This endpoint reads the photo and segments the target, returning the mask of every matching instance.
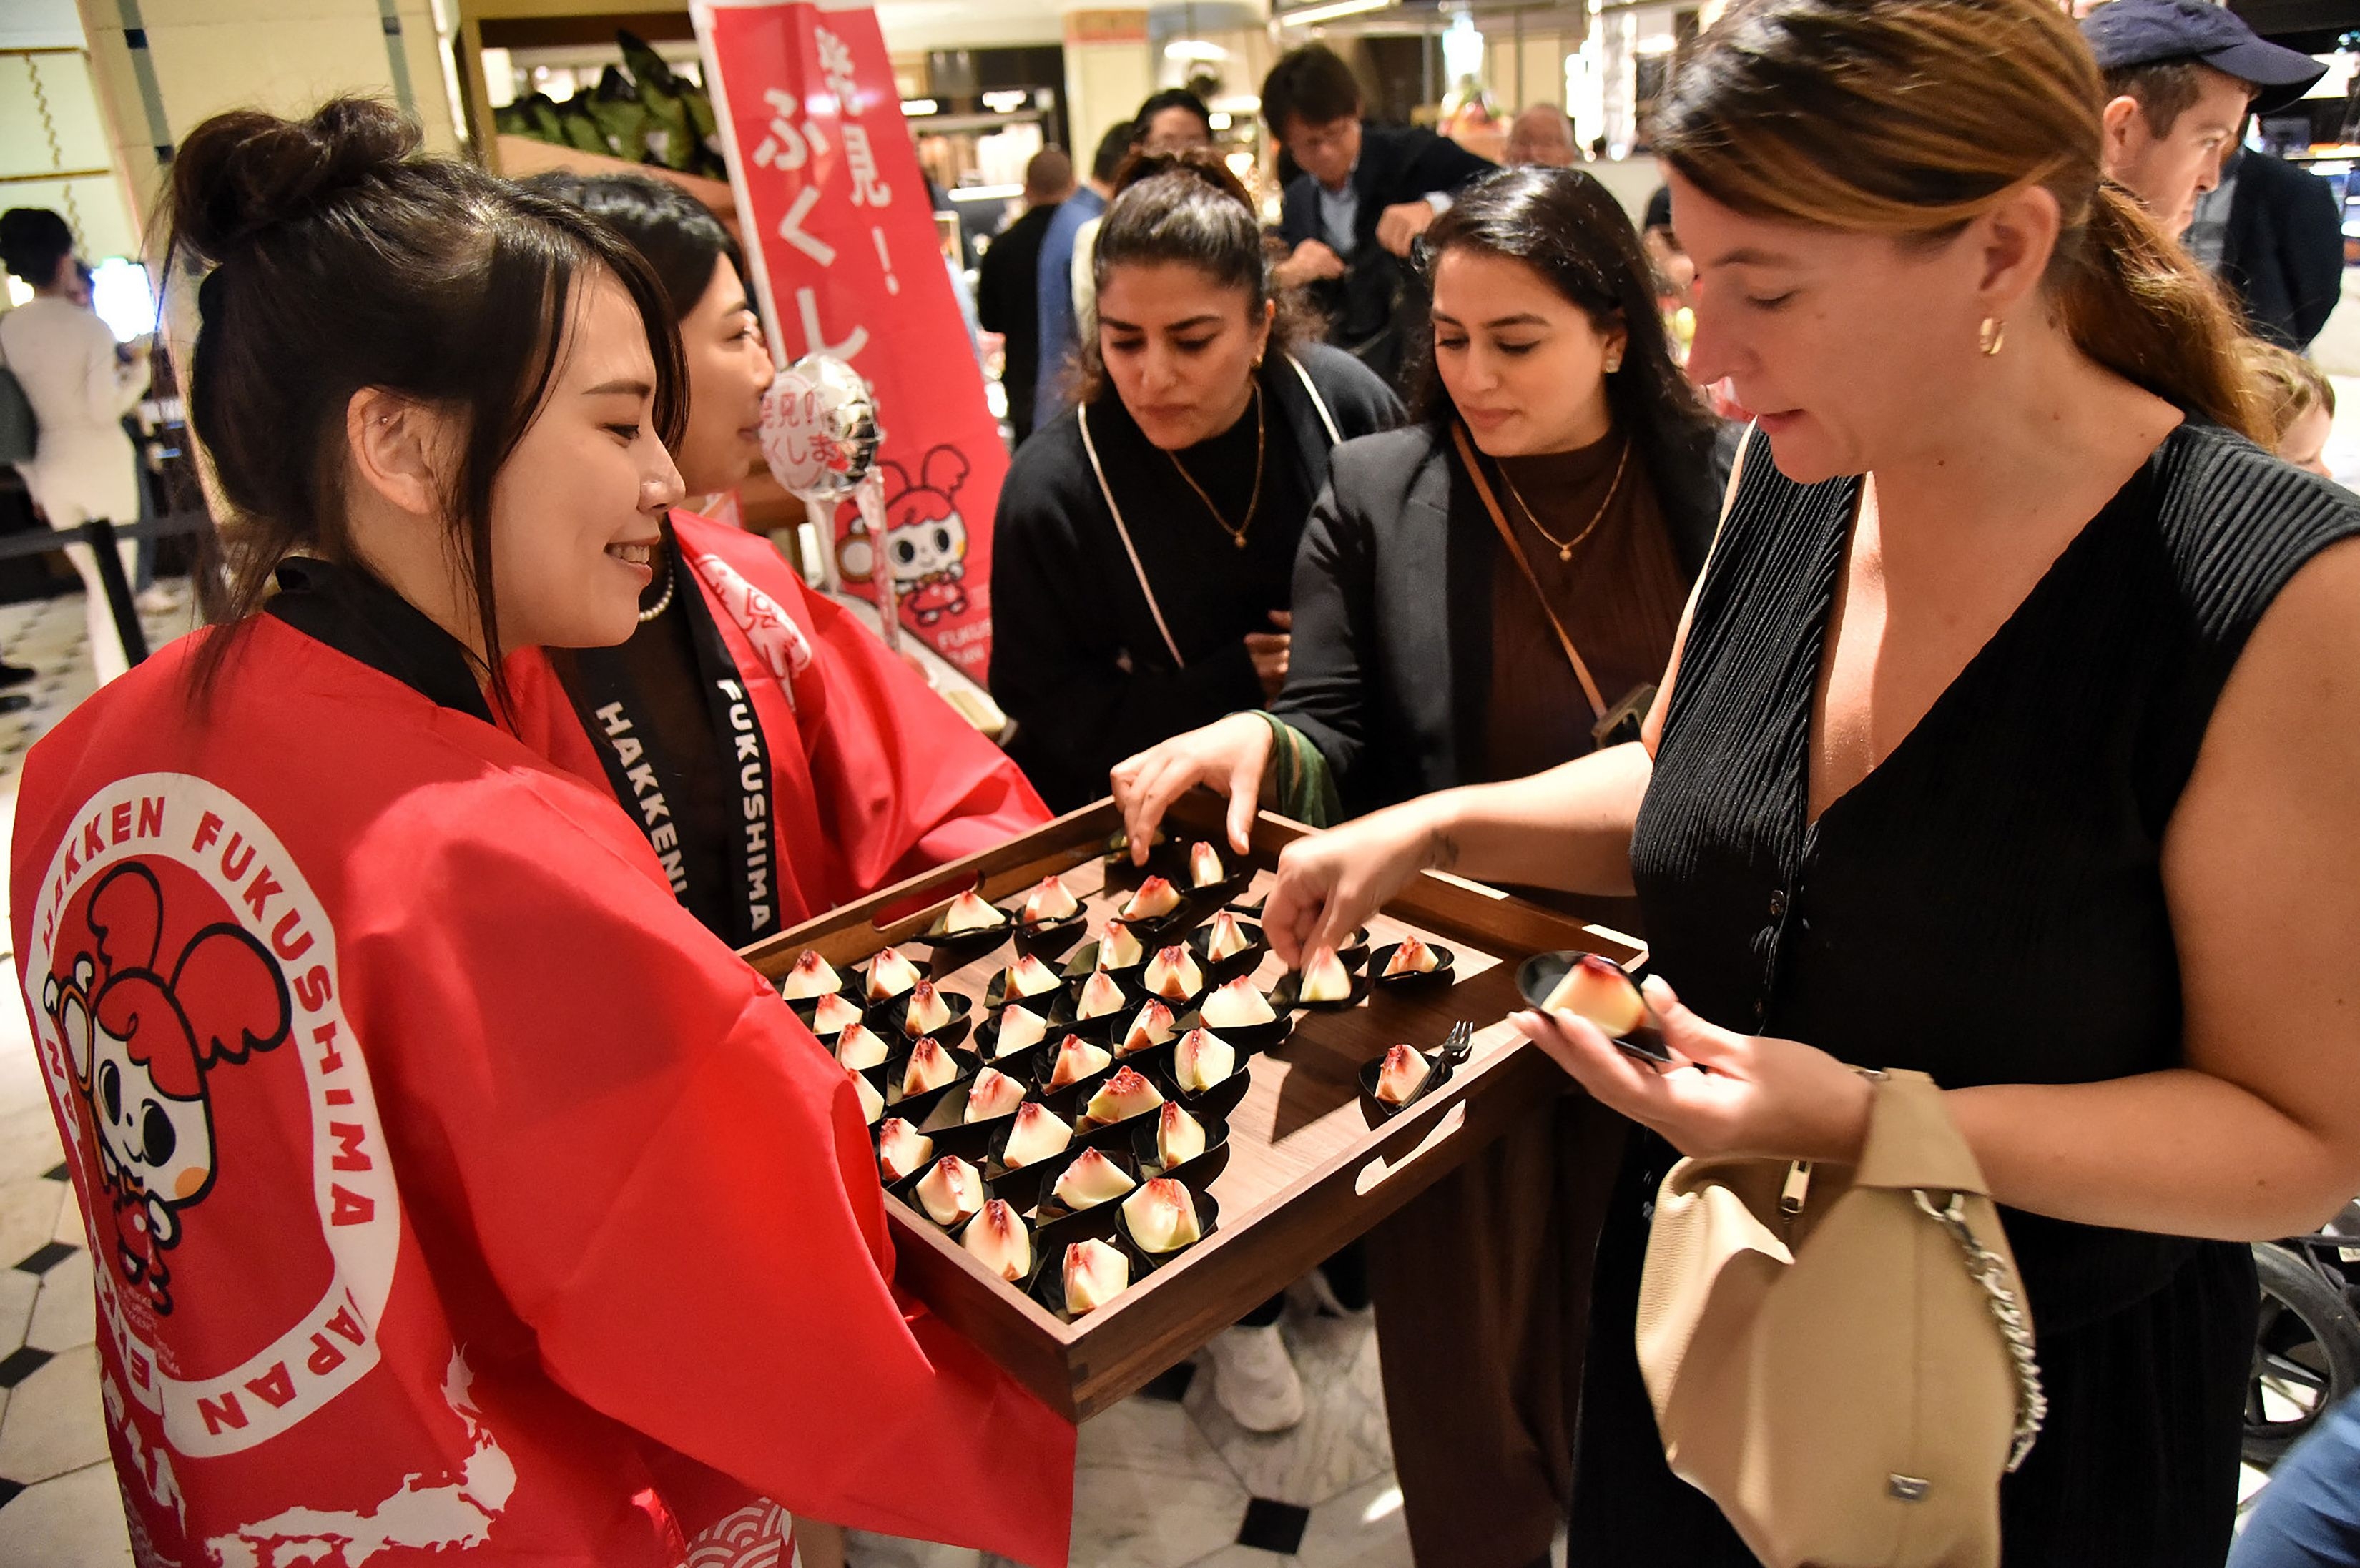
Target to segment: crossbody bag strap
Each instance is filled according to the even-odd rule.
[[[1338,427],[1306,367],[1291,352],[1283,355],[1304,387],[1332,445],[1340,445],[1343,440]]]
[[[1169,627],[1108,480],[1090,430],[1087,404],[1077,406],[1079,430],[1091,467],[1147,605],[1176,668],[1187,667]]]
[[[1601,691],[1568,632],[1543,591],[1521,544],[1504,515],[1466,436],[1464,427],[1454,423],[1452,433],[1459,455],[1471,478],[1480,500],[1546,615],[1597,719],[1603,720],[1608,710]]]

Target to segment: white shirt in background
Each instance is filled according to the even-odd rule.
[[[0,315],[0,352],[23,387],[39,427],[35,459],[18,470],[53,528],[67,528],[96,517],[128,525],[139,517],[137,453],[120,421],[142,398],[150,379],[146,357],[120,363],[112,330],[94,312],[62,298],[41,297]]]

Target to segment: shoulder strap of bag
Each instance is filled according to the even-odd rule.
[[[1079,429],[1089,463],[1152,615],[1176,668],[1185,669],[1185,662],[1174,638],[1105,474],[1090,428],[1088,405],[1077,405]]]
[[[1988,1185],[1972,1153],[1950,1114],[1939,1085],[1924,1073],[1896,1070],[1875,1073],[1875,1097],[1860,1163],[1853,1174],[1853,1187],[1907,1189],[1916,1208],[1949,1234],[1961,1249],[1966,1271],[1983,1291],[2009,1356],[2017,1384],[2016,1421],[2007,1471],[2016,1472],[2028,1454],[2045,1421],[2048,1405],[2038,1364],[2032,1323],[2023,1303],[2021,1279],[2009,1259],[1986,1246],[1969,1219],[1967,1198],[1988,1196]]]
[[[1597,719],[1602,720],[1608,712],[1602,694],[1561,619],[1546,597],[1512,527],[1508,522],[1470,446],[1463,427],[1454,423],[1452,436],[1459,457],[1470,474],[1484,507],[1513,556],[1547,618]]]
[[[1332,446],[1341,444],[1343,439],[1337,423],[1307,369],[1293,353],[1286,353],[1284,356],[1304,387]]]

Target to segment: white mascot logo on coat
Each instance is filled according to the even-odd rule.
[[[156,874],[145,863],[116,864],[93,886],[86,919],[95,942],[71,956],[67,973],[44,977],[43,1007],[67,1046],[76,1086],[96,1134],[101,1177],[113,1211],[115,1264],[159,1317],[174,1310],[166,1252],[182,1239],[181,1212],[198,1203],[214,1186],[216,1150],[208,1086],[213,1073],[281,1044],[290,1034],[290,1000],[285,976],[263,942],[238,925],[219,921],[199,930],[172,961],[169,977],[158,969],[163,898]]]

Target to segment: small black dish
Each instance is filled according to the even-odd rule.
[[[1240,931],[1248,938],[1249,947],[1226,958],[1214,959],[1207,956],[1212,934],[1209,924],[1191,932],[1186,939],[1186,943],[1205,975],[1208,991],[1240,975],[1251,975],[1270,949],[1260,925],[1240,922]]]
[[[958,1049],[967,1040],[974,1026],[975,998],[962,993],[938,989],[937,994],[951,1016],[951,1021],[936,1029],[912,1031],[905,1023],[911,996],[907,994],[872,1007],[864,1019],[868,1027],[890,1041],[912,1042],[929,1032],[945,1049]]]
[[[1017,920],[1011,941],[1018,954],[1037,957],[1047,963],[1061,957],[1086,933],[1087,922],[1087,909],[1078,909],[1075,914],[1061,920],[1027,924]]]
[[[961,1217],[945,1226],[929,1212],[917,1192],[918,1186],[939,1160],[946,1157],[940,1149],[938,1140],[934,1158],[917,1172],[886,1189],[896,1198],[922,1218],[935,1224],[947,1234],[956,1236],[973,1216]],[[987,1184],[986,1191],[987,1201],[991,1194]],[[982,1175],[979,1165],[977,1173]]]
[[[847,1072],[871,1074],[873,1084],[882,1090],[884,1081],[880,1075],[897,1054],[905,1053],[910,1043],[898,1035],[869,1031],[886,1055],[883,1061],[855,1068],[844,1062],[840,1053],[841,1035],[830,1038],[823,1043],[832,1060]]]
[[[1579,952],[1558,951],[1535,954],[1520,964],[1516,975],[1517,990],[1530,1007],[1537,1010],[1545,1008],[1546,999],[1572,966],[1586,954]],[[1661,1036],[1659,1022],[1642,994],[1641,1001],[1647,1021],[1626,1036],[1608,1038],[1627,1054],[1658,1069],[1670,1067],[1674,1061]]]
[[[1024,1230],[1030,1257],[1027,1269],[1011,1281],[986,1268],[985,1272],[1009,1288],[1020,1291],[1026,1291],[1038,1272],[1040,1261],[1039,1249],[1032,1224],[1019,1211],[1016,1221]],[[967,1228],[980,1220],[980,1214],[949,1232],[963,1252],[980,1267],[982,1262],[967,1246]]]
[[[1053,1087],[1051,1082],[1061,1052],[1065,1033],[1054,1033],[1033,1058],[1032,1096],[1071,1123],[1077,1118],[1079,1104],[1116,1070],[1109,1047],[1099,1041],[1084,1041],[1109,1051],[1109,1064],[1071,1083]]]
[[[1140,942],[1145,958],[1152,958],[1159,947],[1180,942],[1186,931],[1193,929],[1198,915],[1184,895],[1181,902],[1174,910],[1163,915],[1134,918],[1120,915],[1119,905],[1112,915],[1131,931]]]
[[[836,1028],[824,1034],[820,1032],[817,1017],[818,1008],[827,997],[792,1001],[788,1005],[808,1029],[824,1041],[832,1040],[843,1026],[840,1022]],[[868,1011],[857,996],[847,992],[830,993],[833,997],[847,1004],[853,1008],[855,1018],[865,1022]]]
[[[845,996],[858,1005],[863,1005],[860,990],[860,975],[850,970],[837,970],[838,985],[834,992],[821,994]],[[782,999],[808,1019],[809,1012],[817,1006],[821,996],[799,997],[787,997],[782,987],[786,980],[792,976],[792,969],[776,983]]]
[[[1348,1010],[1367,999],[1371,988],[1371,983],[1366,971],[1355,969],[1349,974],[1351,987],[1347,998],[1339,1001],[1312,1001],[1304,999],[1300,994],[1304,977],[1300,972],[1290,971],[1280,978],[1269,994],[1269,1000],[1274,1008],[1288,1009],[1300,1008],[1323,1011]]]
[[[1043,1162],[1040,1169],[1042,1179],[1036,1214],[1038,1227],[1046,1229],[1087,1215],[1110,1232],[1114,1227],[1111,1211],[1142,1181],[1136,1160],[1125,1148],[1109,1149],[1097,1144],[1084,1145],[1078,1138],[1067,1155],[1056,1160]],[[1068,1169],[1087,1153],[1099,1153],[1131,1181],[1132,1186],[1114,1197],[1078,1210],[1067,1208],[1054,1196],[1054,1189]]]
[[[1094,1236],[1076,1235],[1068,1239],[1053,1238],[1052,1245],[1044,1247],[1039,1227],[1033,1236],[1037,1269],[1026,1287],[1026,1293],[1060,1323],[1071,1323],[1088,1314],[1076,1314],[1065,1310],[1064,1283],[1065,1247],[1085,1239],[1106,1241],[1122,1254],[1129,1268],[1129,1283],[1135,1286],[1151,1268],[1119,1233],[1119,1227],[1109,1226],[1106,1235]]]
[[[919,1128],[922,1133],[933,1141],[932,1160],[949,1155],[958,1156],[982,1170],[992,1133],[997,1129],[998,1124],[966,1124],[958,1119],[951,1097],[946,1097],[936,1108],[930,1119],[945,1125]]]
[[[1086,980],[1098,967],[1101,942],[1094,939],[1072,953],[1059,970],[1059,977],[1069,988],[1076,983]],[[1151,951],[1142,943],[1142,954],[1138,963],[1108,966],[1108,972],[1120,981],[1134,981],[1142,971]]]
[[[1267,903],[1269,895],[1267,891],[1261,894],[1234,898],[1223,907],[1240,916],[1259,920]]]
[[[1063,989],[1062,977],[1058,985],[1025,996],[1011,996],[1007,989],[1007,966],[993,973],[987,985],[982,1001],[987,1010],[996,1013],[1006,1005],[1013,1004],[1031,1007],[1043,1011]]]
[[[1209,1178],[1197,1174],[1216,1168],[1214,1163],[1224,1154],[1229,1138],[1226,1117],[1209,1113],[1199,1115],[1185,1104],[1185,1098],[1178,1103],[1203,1127],[1207,1145],[1196,1157],[1167,1168],[1161,1165],[1158,1138],[1160,1117],[1144,1120],[1131,1131],[1131,1149],[1143,1181],[1170,1176],[1197,1184]]]
[[[1189,1189],[1189,1194],[1196,1214],[1199,1234],[1196,1239],[1163,1253],[1152,1252],[1143,1246],[1132,1233],[1127,1213],[1121,1212],[1121,1201],[1117,1201],[1119,1236],[1152,1272],[1179,1259],[1214,1234],[1218,1228],[1219,1207],[1218,1201],[1207,1192],[1184,1182]]]
[[[1161,1002],[1161,998],[1142,999],[1139,1007],[1123,1018],[1119,1028],[1109,1034],[1107,1043],[1118,1063],[1141,1067],[1168,1056],[1171,1049],[1179,1037],[1178,1020],[1185,1010],[1167,1002],[1163,1004],[1171,1015],[1169,1030],[1164,1039],[1133,1051],[1125,1051],[1126,1041],[1140,1016],[1151,1002]]]
[[[1174,858],[1179,874],[1166,873],[1168,878],[1186,901],[1198,907],[1206,918],[1248,890],[1256,876],[1256,868],[1249,857],[1237,855],[1224,841],[1191,841],[1178,847]],[[1222,862],[1223,875],[1218,879],[1198,887],[1194,881],[1193,851],[1196,842],[1209,843]]]
[[[1096,1145],[1127,1151],[1132,1127],[1140,1121],[1151,1119],[1161,1111],[1162,1105],[1180,1096],[1176,1086],[1160,1068],[1142,1065],[1137,1059],[1117,1064],[1115,1071],[1089,1086],[1089,1093],[1076,1096],[1075,1105],[1077,1139],[1087,1138]],[[1126,1066],[1144,1079],[1159,1098],[1154,1105],[1113,1121],[1100,1122],[1087,1118],[1087,1108],[1093,1098]]]
[[[1071,1134],[1066,1149],[1027,1166],[1011,1168],[1006,1165],[1004,1159],[1005,1145],[1015,1128],[1013,1114],[988,1124],[990,1133],[984,1151],[989,1162],[985,1168],[988,1179],[994,1181],[1022,1171],[1036,1177],[1044,1171],[1060,1170],[1078,1149],[1082,1140],[1078,1132]],[[1053,1113],[1071,1127],[1073,1118],[1061,1113]],[[1035,1099],[1027,1103],[1041,1104],[1047,1110],[1045,1104]]]
[[[1226,1027],[1208,1024],[1203,1021],[1200,1011],[1188,1014],[1177,1020],[1175,1035],[1184,1036],[1192,1029],[1205,1028],[1238,1051],[1240,1056],[1270,1053],[1287,1039],[1294,1028],[1294,1015],[1290,1010],[1279,1007],[1272,997],[1275,1018],[1268,1023]]]
[[[1455,1073],[1457,1062],[1453,1054],[1439,1051],[1422,1051],[1429,1064],[1429,1071],[1410,1099],[1397,1105],[1377,1098],[1376,1088],[1385,1058],[1382,1054],[1364,1064],[1357,1075],[1362,1104],[1381,1119],[1389,1119],[1414,1106],[1448,1082]]]
[[[945,1098],[941,1109],[956,1113],[958,1127],[977,1133],[987,1146],[992,1133],[1011,1125],[1017,1108],[1031,1096],[1030,1078],[1009,1073],[1004,1069],[988,1065],[977,1069],[973,1075],[960,1080],[956,1095]],[[967,1102],[985,1070],[999,1071],[1012,1079],[1023,1093],[1016,1104],[999,1115],[974,1120],[967,1119]]]
[[[1044,1027],[1043,1041],[1022,1047],[1003,1056],[999,1051],[999,1041],[1004,1030],[1009,1008],[1003,1007],[988,1021],[976,1029],[971,1047],[972,1051],[986,1062],[996,1065],[1005,1062],[1025,1060],[1043,1044],[1056,1038],[1046,1031],[1046,1014],[1049,1009],[1044,1007],[1036,1011],[1029,1007],[1022,1009],[1043,1020]]]
[[[1123,997],[1122,1006],[1113,1011],[1086,1018],[1077,1016],[1081,1001],[1077,988],[1060,994],[1048,1017],[1053,1038],[1062,1031],[1076,1033],[1095,1043],[1107,1044],[1112,1036],[1128,1026],[1129,1019],[1135,1015],[1144,997],[1136,988],[1118,983]]]
[[[828,967],[837,975],[837,990],[851,990],[857,975],[866,964],[840,964],[830,963]],[[807,948],[799,951],[773,982],[774,986],[780,988],[783,997],[783,986],[795,971],[802,959],[816,950]]]
[[[950,972],[977,961],[1009,942],[1017,926],[1013,920],[1004,920],[1000,924],[981,930],[953,934],[941,931],[941,922],[946,917],[947,909],[924,932],[909,940],[925,943],[930,951],[930,967],[938,974]]]
[[[899,996],[906,996],[916,982],[899,988],[882,996],[871,997],[869,985],[870,973],[877,961],[873,954],[869,962],[860,965],[857,979],[847,979],[847,992],[866,1009],[880,1006]],[[912,967],[918,970],[919,978],[925,978],[924,967],[911,960]],[[901,953],[902,958],[909,958],[908,953]]]
[[[1005,1146],[1013,1128],[1011,1122],[995,1126],[983,1155],[978,1160],[994,1194],[1009,1202],[1021,1212],[1032,1213],[1046,1191],[1048,1180],[1060,1171],[1082,1146],[1079,1137],[1075,1137],[1064,1150],[1027,1166],[1010,1168],[1003,1161]]]
[[[1383,971],[1401,944],[1390,943],[1376,949],[1371,953],[1367,973],[1372,984],[1389,988],[1411,988],[1448,984],[1453,980],[1455,952],[1444,944],[1429,942],[1426,944],[1437,960],[1437,967],[1432,971],[1415,972],[1396,976],[1387,976]]]
[[[956,1077],[938,1087],[905,1096],[900,1090],[911,1053],[906,1051],[890,1059],[880,1071],[884,1073],[883,1090],[887,1115],[898,1116],[930,1132],[934,1129],[923,1127],[927,1117],[953,1090],[959,1089],[978,1070],[974,1059],[960,1052],[949,1052],[949,1058],[958,1070]]]
[[[1196,989],[1178,996],[1175,996],[1147,989],[1144,984],[1144,970],[1137,992],[1142,1004],[1148,999],[1160,1001],[1176,1016],[1194,1009],[1200,1002],[1209,988],[1199,964],[1199,985]]]
[[[1230,1075],[1202,1090],[1185,1090],[1179,1085],[1176,1076],[1177,1065],[1176,1050],[1170,1065],[1173,1075],[1168,1081],[1171,1095],[1201,1122],[1211,1116],[1226,1121],[1251,1088],[1251,1064],[1255,1052],[1243,1046],[1229,1032],[1213,1031],[1235,1051],[1235,1062]]]
[[[879,1138],[881,1128],[881,1119],[880,1124],[869,1128],[872,1153],[877,1153],[880,1183],[890,1190],[898,1186],[911,1177],[889,1178],[883,1168],[881,1152],[878,1150]],[[926,1158],[912,1175],[922,1175],[944,1151],[933,1135],[928,1134],[930,1148]]]

